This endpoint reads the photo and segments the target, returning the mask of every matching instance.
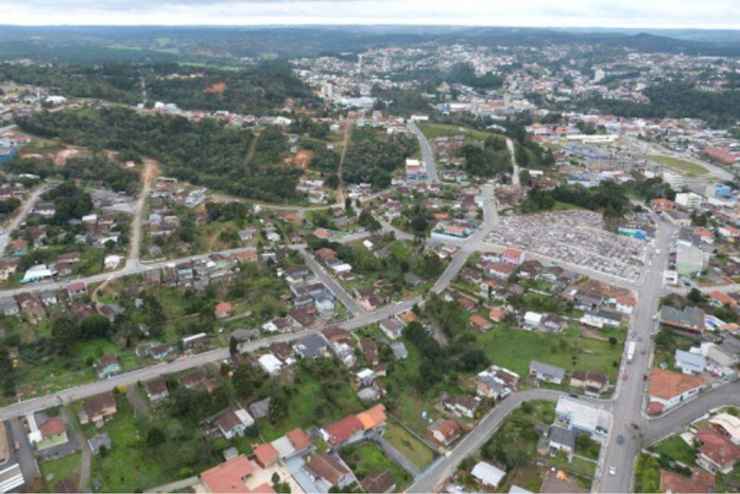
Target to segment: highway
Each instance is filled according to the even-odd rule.
[[[413,120],[409,120],[408,128],[414,132],[419,142],[422,157],[422,161],[425,165],[427,178],[429,182],[439,182],[436,164],[433,151],[431,145],[426,137]]]

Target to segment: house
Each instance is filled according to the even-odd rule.
[[[216,494],[240,494],[253,492],[246,488],[246,480],[260,468],[255,463],[242,454],[201,473],[200,479],[205,492]],[[268,490],[265,492],[272,492],[271,486],[267,484]],[[260,492],[259,488],[256,492]]]
[[[214,423],[222,435],[227,439],[231,439],[238,436],[244,436],[245,430],[254,425],[254,420],[244,408],[230,407],[222,412],[215,418]]]
[[[279,453],[271,443],[262,443],[255,446],[253,450],[253,453],[256,463],[263,468],[268,468],[274,465],[278,461]]]
[[[293,346],[294,351],[302,358],[311,359],[328,356],[329,354],[329,350],[328,343],[324,337],[318,334],[311,334],[302,338],[295,344]]]
[[[539,329],[543,321],[544,315],[536,312],[529,311],[524,314],[524,321],[523,321],[525,329],[534,330]]]
[[[322,435],[327,443],[334,448],[360,440],[363,436],[364,427],[362,423],[356,415],[348,415],[342,419],[326,426],[322,430]]]
[[[706,494],[714,491],[715,481],[715,476],[709,473],[699,469],[693,470],[690,477],[671,471],[660,469],[660,491],[669,494],[685,494],[698,493]]]
[[[492,307],[489,312],[489,319],[494,322],[498,323],[502,322],[506,318],[507,312],[504,307]]]
[[[408,351],[404,343],[400,341],[395,341],[390,344],[390,347],[396,360],[405,360],[408,356]]]
[[[515,248],[507,248],[502,252],[501,256],[501,260],[506,263],[518,266],[524,262],[524,258],[525,254],[522,250]]]
[[[536,361],[531,361],[529,367],[529,376],[539,381],[556,384],[561,384],[565,376],[565,370],[561,368]]]
[[[97,366],[97,374],[99,379],[107,379],[116,375],[120,373],[122,369],[120,362],[117,356],[108,354],[104,354],[100,359]]]
[[[87,295],[87,285],[83,282],[76,282],[68,284],[65,289],[68,297],[72,299],[82,297]]]
[[[569,396],[562,396],[558,399],[555,412],[557,423],[563,427],[576,433],[576,434],[583,433],[587,434],[594,440],[601,441],[606,438],[609,429],[610,419],[610,413],[604,410],[596,407],[582,400],[575,399]]]
[[[149,400],[153,403],[159,402],[165,399],[169,396],[168,388],[166,382],[163,378],[159,378],[154,380],[146,382],[144,385],[145,392]]]
[[[695,335],[699,335],[703,334],[705,327],[705,314],[700,308],[694,307],[687,307],[683,309],[678,309],[674,307],[666,305],[661,308],[660,317],[661,324],[672,329],[676,329],[682,331]]]
[[[507,369],[493,365],[486,370],[479,373],[477,377],[477,384],[476,391],[479,396],[498,400],[504,398],[513,392],[517,387],[519,380],[519,375]]]
[[[383,493],[395,491],[396,485],[394,478],[388,470],[375,474],[370,474],[363,478],[360,484],[365,492],[372,493]]]
[[[442,401],[442,406],[447,410],[459,417],[465,417],[470,419],[474,418],[477,409],[480,403],[480,398],[469,396],[447,396]]]
[[[16,274],[17,268],[19,264],[19,260],[11,258],[0,258],[0,281],[6,281]]]
[[[735,465],[740,459],[740,446],[734,443],[725,435],[713,429],[700,431],[696,435],[696,439],[700,445],[697,458],[697,463],[703,468],[710,472],[715,473],[729,474],[733,470]]]
[[[704,372],[706,364],[706,358],[700,353],[689,352],[677,349],[676,348],[674,356],[676,367],[680,369],[682,373],[692,375],[698,375]]]
[[[307,471],[317,480],[325,484],[327,492],[332,487],[338,488],[340,492],[354,482],[355,479],[351,472],[341,460],[336,456],[328,454],[313,454],[307,460],[305,464]]]
[[[366,434],[370,432],[379,433],[384,429],[387,419],[385,411],[385,406],[381,404],[377,404],[371,408],[356,415],[362,426],[363,430]]]
[[[397,319],[393,318],[389,318],[384,320],[380,322],[379,326],[382,332],[391,340],[395,340],[402,336],[404,325]]]
[[[649,375],[648,384],[648,392],[649,398],[648,413],[654,415],[659,414],[696,395],[700,392],[705,383],[704,378],[684,374],[663,369],[653,369]]]
[[[594,371],[574,371],[570,380],[570,386],[575,388],[582,389],[588,394],[598,395],[606,391],[609,384],[609,380],[607,375],[603,373]]]
[[[492,327],[492,323],[485,318],[478,314],[474,314],[469,317],[469,322],[472,328],[476,329],[477,331],[482,332],[488,331]]]
[[[36,448],[40,451],[67,443],[68,441],[68,437],[66,431],[66,425],[63,419],[59,417],[51,417],[39,426],[41,440],[36,443]]]
[[[505,477],[506,472],[489,463],[481,461],[474,466],[471,472],[472,477],[481,484],[493,489],[497,488],[501,481]]]
[[[283,367],[283,363],[272,354],[268,353],[261,356],[258,359],[259,366],[270,376],[275,376],[279,375]]]
[[[26,271],[22,280],[21,279],[21,283],[32,283],[50,279],[54,276],[55,272],[44,264],[39,264],[33,266]]]
[[[123,260],[123,256],[111,254],[106,256],[104,259],[104,266],[106,270],[116,270]]]
[[[20,313],[20,309],[15,299],[11,297],[7,297],[3,298],[0,298],[0,312],[5,316],[11,317],[16,316]]]
[[[736,417],[725,412],[722,412],[709,419],[710,425],[718,432],[724,435],[736,445],[740,445],[740,418]]]
[[[49,307],[58,304],[58,299],[57,292],[54,290],[44,290],[40,292],[40,299],[45,307]]]
[[[224,319],[230,317],[233,313],[233,307],[231,303],[225,302],[221,302],[216,305],[214,310],[214,314],[217,319]]]
[[[445,447],[450,445],[462,434],[462,429],[460,425],[457,421],[450,419],[441,419],[436,421],[428,427],[428,432],[432,439],[438,444]]]
[[[116,400],[112,392],[106,392],[89,398],[85,401],[78,415],[80,424],[84,425],[90,423],[94,423],[97,427],[101,427],[105,422],[114,416],[117,412]]]
[[[516,270],[516,266],[512,264],[501,262],[495,262],[487,265],[486,274],[491,277],[502,280],[506,280],[510,278]]]
[[[298,453],[302,453],[307,451],[311,446],[311,438],[306,432],[299,428],[297,428],[288,432],[285,436],[289,441],[294,449]]]
[[[270,409],[271,399],[272,398],[268,397],[261,400],[256,401],[252,403],[248,406],[248,410],[251,416],[255,419],[267,418],[271,414],[269,413]]]
[[[569,429],[554,425],[551,425],[548,431],[548,447],[552,455],[554,453],[563,452],[567,455],[569,459],[574,455],[576,446],[576,433]]]

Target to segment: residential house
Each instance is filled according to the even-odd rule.
[[[696,440],[700,445],[697,457],[697,463],[703,468],[712,473],[717,473],[728,474],[733,471],[735,465],[740,459],[740,446],[734,443],[725,435],[713,429],[699,431],[696,435]]]
[[[247,480],[260,469],[253,461],[243,455],[239,455],[201,473],[200,480],[204,492],[216,494],[263,494],[273,493],[274,491],[269,483],[262,484],[253,490],[248,489],[246,485]]]
[[[551,425],[548,431],[548,447],[550,450],[551,454],[563,452],[567,455],[569,459],[572,458],[575,452],[576,444],[576,433],[572,430],[555,425]]]
[[[606,411],[590,404],[582,400],[575,399],[568,396],[563,396],[558,399],[555,412],[557,423],[563,427],[576,433],[586,433],[593,439],[599,441],[603,441],[608,434],[610,421],[610,414]]]
[[[224,319],[230,317],[233,313],[233,304],[226,302],[221,302],[216,305],[214,310],[214,314],[217,319]]]
[[[666,305],[661,308],[660,317],[661,324],[672,329],[676,329],[694,335],[699,335],[703,334],[705,327],[705,314],[700,308],[694,307],[687,307],[680,309]]]
[[[489,463],[481,461],[474,466],[471,472],[471,476],[482,485],[488,488],[496,489],[506,475],[506,472]]]
[[[312,454],[305,463],[306,469],[313,477],[317,481],[323,484],[327,492],[331,487],[339,489],[340,492],[354,482],[355,478],[350,470],[338,456],[327,454]]]
[[[116,400],[112,392],[106,392],[101,394],[88,398],[84,403],[78,415],[80,424],[84,425],[90,423],[94,423],[97,427],[101,427],[105,422],[114,416],[117,412]]]
[[[107,379],[116,375],[120,373],[122,369],[120,362],[117,356],[108,354],[104,354],[100,359],[97,366],[97,374],[99,379]]]
[[[20,309],[15,299],[11,297],[6,297],[4,298],[0,298],[0,312],[5,316],[11,317],[19,315]]]
[[[218,415],[214,420],[214,423],[222,435],[227,439],[231,439],[238,436],[243,436],[248,428],[254,425],[254,420],[244,408],[230,407]]]
[[[698,394],[705,384],[704,379],[698,376],[694,376],[662,369],[653,369],[649,375],[648,384],[648,393],[650,402],[647,409],[648,413],[654,415],[659,414]]]
[[[519,380],[519,375],[507,369],[494,365],[478,374],[476,389],[477,394],[482,397],[499,400],[504,398],[513,392],[517,387]]]
[[[698,375],[704,372],[706,365],[706,358],[700,353],[689,352],[677,349],[676,348],[674,356],[676,367],[680,369],[683,374]]]
[[[253,448],[253,453],[256,463],[263,468],[269,468],[277,463],[279,456],[277,449],[270,443],[260,443]]]
[[[36,443],[37,450],[41,451],[64,444],[68,443],[68,438],[66,430],[66,425],[63,419],[59,417],[50,417],[39,426],[40,437],[40,441]]]
[[[68,285],[65,289],[67,294],[69,298],[73,299],[82,297],[87,295],[87,285],[83,282],[73,282]]]
[[[395,340],[401,337],[405,326],[402,322],[395,318],[390,318],[384,320],[380,322],[379,326],[382,332],[391,340]]]
[[[163,378],[158,378],[151,381],[145,382],[144,387],[145,391],[148,398],[152,403],[156,403],[160,402],[165,399],[169,396],[168,388],[166,382]]]
[[[694,469],[690,477],[671,471],[660,469],[660,491],[669,494],[674,494],[707,493],[714,492],[715,480],[715,476],[709,473],[699,469]]]
[[[321,430],[325,441],[333,448],[337,448],[343,445],[352,443],[362,439],[364,430],[363,425],[356,415],[348,415],[342,419],[326,426]]]
[[[311,359],[329,356],[329,348],[328,343],[324,337],[318,334],[311,334],[302,338],[296,343],[293,346],[294,351],[302,358]]]
[[[733,442],[733,444],[740,446],[740,418],[737,417],[726,412],[722,412],[710,418],[709,421],[710,425],[718,432],[724,435]]]
[[[561,368],[536,361],[531,361],[529,367],[529,376],[539,381],[556,384],[561,384],[565,376],[565,370]]]
[[[248,406],[248,410],[251,416],[256,420],[264,418],[268,418],[270,414],[270,409],[271,399],[272,398],[268,397],[261,400],[256,401],[252,403]]]
[[[492,324],[490,321],[483,317],[478,314],[474,314],[470,316],[469,320],[470,326],[480,332],[485,332],[492,328]]]
[[[460,425],[457,421],[450,419],[441,419],[436,421],[428,427],[428,432],[432,439],[438,444],[445,447],[450,445],[459,438],[462,433],[462,429]]]
[[[470,419],[474,418],[476,410],[480,404],[480,398],[471,396],[450,396],[443,398],[442,405],[444,408],[458,417],[464,417]]]
[[[609,384],[609,380],[607,375],[603,373],[594,371],[574,371],[570,380],[570,386],[575,388],[582,389],[588,394],[594,395],[598,395],[606,391]]]

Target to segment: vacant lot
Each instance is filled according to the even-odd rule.
[[[389,422],[384,435],[385,439],[410,461],[422,470],[434,460],[434,454],[432,450],[396,423]]]
[[[649,159],[656,162],[677,172],[690,177],[700,176],[708,173],[707,169],[698,164],[677,158],[659,155],[650,155]]]
[[[567,371],[586,370],[600,371],[608,374],[612,383],[616,378],[624,343],[622,333],[617,338],[617,343],[613,345],[606,341],[583,337],[577,328],[566,329],[562,334],[556,335],[512,329],[503,325],[477,337],[481,347],[493,363],[510,369],[522,376],[527,376],[530,361],[535,360],[561,367]]]
[[[48,461],[39,464],[43,480],[46,482],[45,491],[50,492],[54,492],[58,491],[57,486],[60,482],[68,479],[74,482],[76,486],[79,479],[79,473],[81,462],[81,453],[76,453],[59,459]]]
[[[497,136],[493,133],[454,125],[433,123],[425,123],[418,126],[429,140],[444,136],[450,137],[462,134],[466,135],[466,143],[473,141],[485,141],[487,138]]]
[[[363,442],[343,448],[341,452],[342,457],[348,464],[360,481],[369,476],[376,476],[385,472],[389,472],[395,481],[395,491],[401,491],[411,482],[411,475],[390,459],[378,445],[372,442]]]

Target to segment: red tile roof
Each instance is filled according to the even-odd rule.
[[[300,451],[308,447],[311,443],[311,438],[306,432],[299,428],[297,428],[288,432],[286,435],[288,439],[296,450]]]
[[[355,433],[363,430],[363,425],[356,415],[350,415],[325,427],[325,429],[329,436],[329,442],[333,445],[338,445],[343,443],[355,434]]]
[[[277,460],[279,455],[277,450],[269,443],[261,443],[254,448],[253,452],[256,460],[258,464],[264,468],[266,468],[274,464]]]
[[[661,469],[660,474],[660,490],[663,492],[670,492],[676,494],[683,494],[706,493],[710,492],[714,486],[715,482],[715,476],[701,470],[695,470],[690,478],[677,473]]]
[[[57,417],[51,417],[44,423],[39,427],[39,429],[43,437],[46,438],[53,436],[59,435],[65,432],[65,423],[61,418]]]
[[[701,444],[700,453],[712,460],[716,464],[724,466],[733,464],[740,459],[740,446],[733,444],[731,440],[724,435],[713,429],[697,432],[697,439]]]
[[[236,494],[249,492],[244,483],[245,478],[257,469],[256,465],[244,456],[240,455],[206,471],[201,474],[201,479],[205,487],[212,493]]]
[[[696,376],[687,375],[682,373],[661,369],[653,369],[650,374],[649,381],[649,395],[666,400],[668,400],[698,387],[702,386],[705,382],[703,378]]]

